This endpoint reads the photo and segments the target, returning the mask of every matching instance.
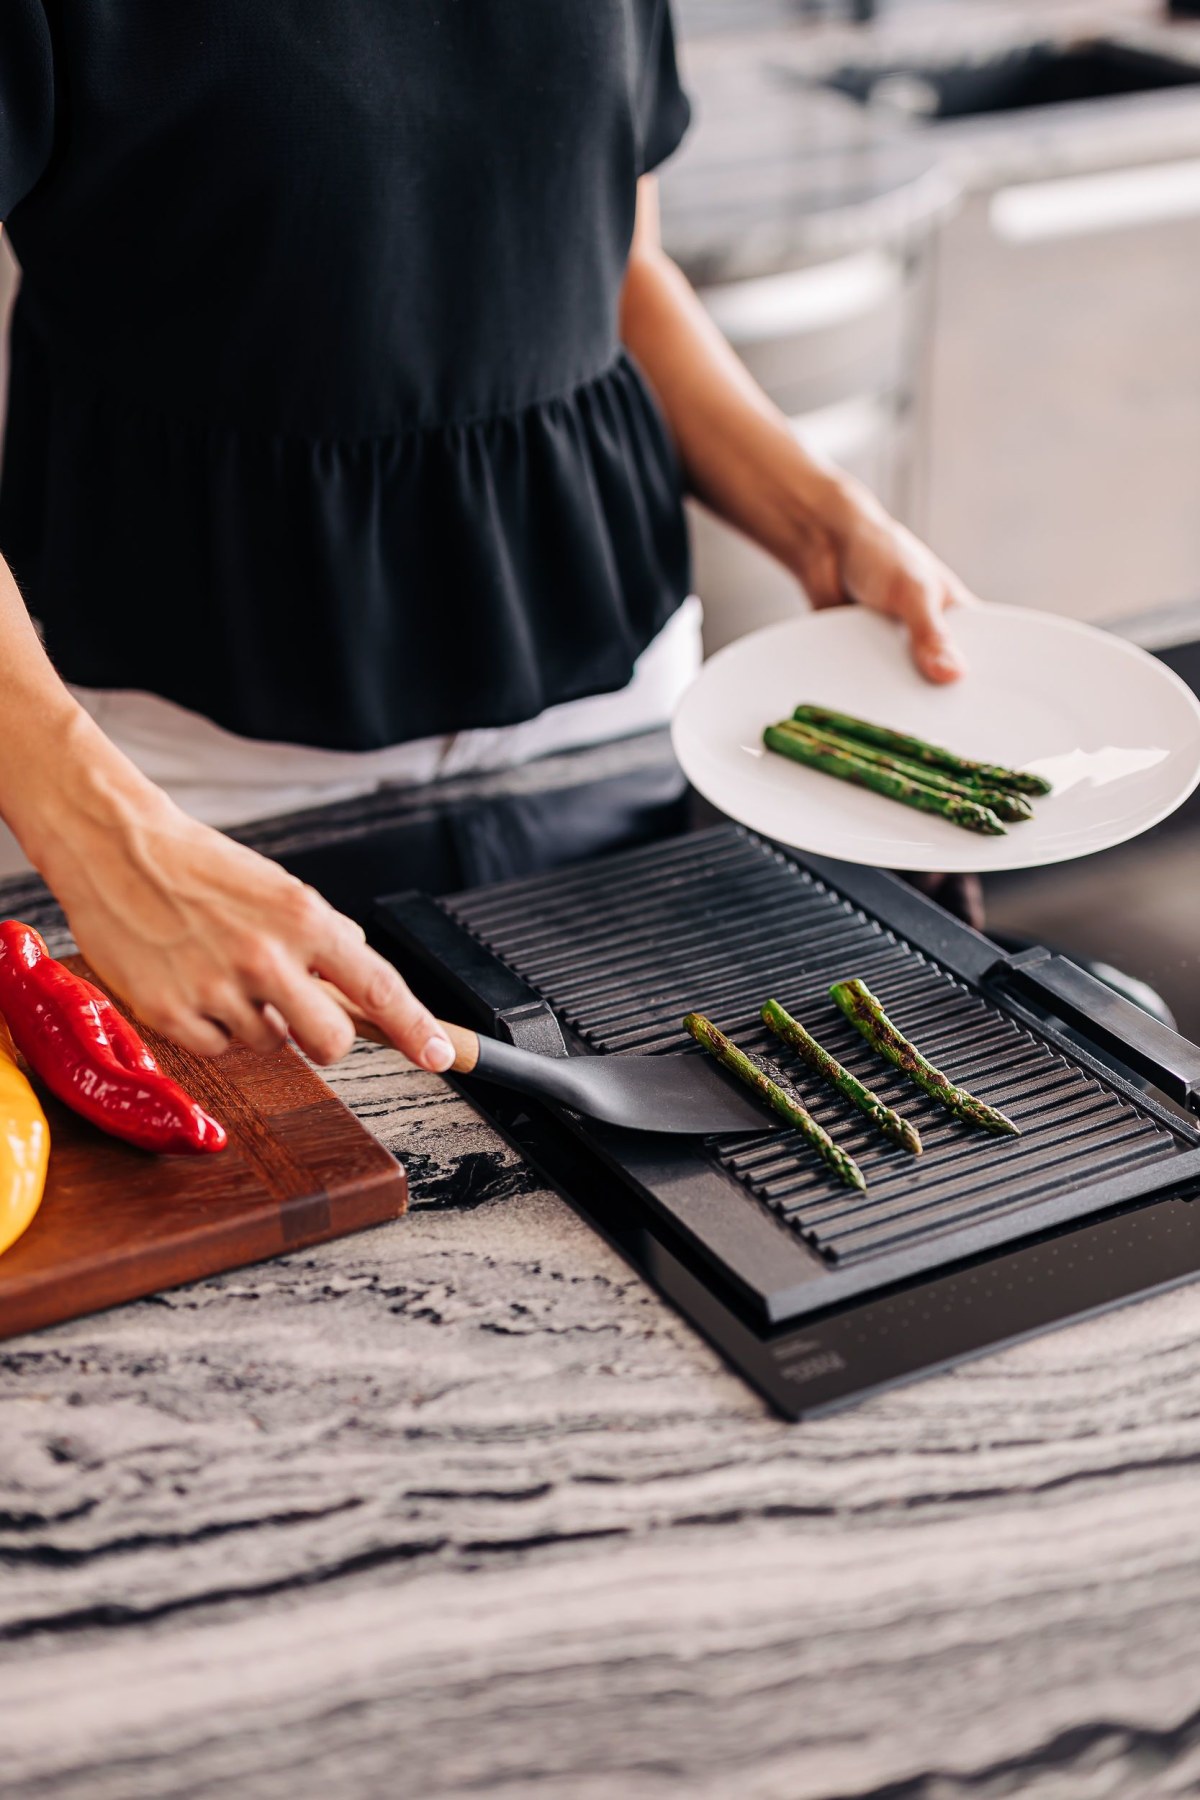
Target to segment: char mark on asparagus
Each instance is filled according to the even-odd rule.
[[[953,794],[989,809],[1001,820],[1010,823],[1033,819],[1033,810],[1025,796],[1014,790],[986,787],[967,777],[955,777],[944,771],[909,761],[861,741],[840,735],[832,730],[804,725],[793,720],[780,722],[776,729],[793,731],[828,743],[831,747],[855,758],[916,781],[922,785]]]
[[[983,835],[1005,835],[1005,827],[992,811],[976,801],[934,788],[909,776],[869,763],[788,721],[766,727],[762,738],[766,747],[797,762],[916,809],[941,816],[956,825]]]
[[[941,769],[981,784],[1043,797],[1052,791],[1050,782],[1033,773],[967,759],[948,749],[847,714],[815,705],[800,705],[792,715],[796,722],[874,745],[912,763]]]
[[[837,1006],[873,1048],[932,1097],[965,1122],[998,1135],[1020,1136],[1018,1127],[1004,1115],[957,1086],[949,1077],[927,1060],[888,1018],[881,1004],[860,979],[850,979],[833,984],[830,993]]]
[[[859,1109],[880,1131],[914,1155],[922,1153],[920,1136],[914,1126],[888,1106],[850,1071],[839,1062],[777,1001],[769,999],[760,1010],[763,1021],[817,1073]]]
[[[866,1191],[866,1181],[856,1162],[836,1144],[806,1109],[800,1097],[781,1072],[761,1064],[741,1050],[703,1015],[691,1011],[683,1020],[684,1027],[715,1059],[757,1093],[775,1112],[800,1133],[843,1183],[860,1191]]]

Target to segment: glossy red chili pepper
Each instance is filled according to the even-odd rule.
[[[227,1144],[226,1130],[163,1071],[134,1028],[100,990],[50,957],[43,939],[29,926],[8,920],[0,924],[0,1011],[22,1056],[58,1098],[101,1129],[145,1149],[161,1153],[219,1152]]]

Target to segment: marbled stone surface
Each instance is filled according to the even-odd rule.
[[[1189,1289],[1065,1330],[803,1427],[783,1425],[567,1206],[545,1190],[450,1088],[389,1052],[361,1044],[330,1081],[409,1166],[414,1204],[406,1221],[0,1346],[0,1794],[7,1800],[307,1800],[307,1796],[696,1800],[1151,1800],[1200,1792],[1200,1289]],[[2,909],[38,912],[36,892],[6,890]]]

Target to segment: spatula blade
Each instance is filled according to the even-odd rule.
[[[570,1103],[590,1116],[633,1129],[695,1135],[742,1132],[767,1132],[783,1123],[707,1058],[691,1054],[654,1056],[613,1054],[575,1057],[556,1064],[558,1072],[567,1074],[576,1094]]]

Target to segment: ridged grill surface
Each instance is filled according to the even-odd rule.
[[[680,1025],[687,1010],[704,1011],[743,1048],[778,1062],[825,1129],[859,1162],[869,1186],[866,1196],[842,1187],[794,1130],[707,1142],[707,1153],[830,1261],[848,1265],[1096,1181],[1191,1146],[1088,1069],[1058,1052],[795,864],[742,834],[722,831],[623,854],[583,868],[523,880],[447,903],[454,916],[545,998],[565,1022],[597,1051],[702,1054]],[[956,1081],[1015,1120],[1023,1135],[998,1139],[960,1123],[871,1050],[828,999],[831,982],[854,976],[864,979],[901,1030]],[[853,1107],[760,1024],[759,1009],[768,996],[779,1000],[836,1057],[919,1128],[925,1149],[919,1159],[881,1137]]]

